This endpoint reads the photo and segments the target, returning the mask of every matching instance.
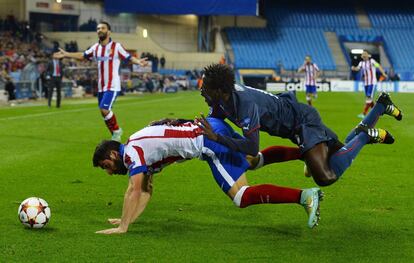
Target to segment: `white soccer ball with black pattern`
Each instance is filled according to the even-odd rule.
[[[18,211],[18,216],[21,223],[26,226],[30,228],[41,228],[45,226],[49,222],[51,215],[51,211],[48,204],[44,199],[36,197],[31,197],[24,200],[20,205]]]

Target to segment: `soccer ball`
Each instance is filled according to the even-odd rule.
[[[35,197],[31,197],[24,200],[20,205],[18,209],[18,216],[21,223],[26,226],[30,228],[42,228],[48,223],[50,219],[51,213],[48,203],[44,199]]]

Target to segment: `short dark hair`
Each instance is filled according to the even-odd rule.
[[[207,86],[210,89],[220,90],[225,93],[230,94],[234,90],[234,86],[235,82],[234,72],[232,68],[225,64],[212,64],[204,68],[203,86]]]
[[[93,166],[96,167],[100,166],[100,162],[110,158],[110,155],[111,151],[119,151],[120,145],[121,143],[117,141],[111,140],[103,140],[101,143],[96,146],[93,157]]]
[[[106,21],[101,21],[97,24],[105,24],[107,26],[108,30],[111,30],[111,28],[110,24]]]

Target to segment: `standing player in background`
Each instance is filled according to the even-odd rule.
[[[97,33],[99,41],[84,52],[67,52],[62,49],[59,52],[55,53],[55,57],[60,58],[68,57],[68,58],[96,60],[98,64],[98,102],[101,113],[108,128],[112,135],[112,140],[120,141],[121,139],[122,131],[117,122],[115,115],[111,110],[114,103],[121,90],[121,83],[119,73],[119,71],[121,60],[126,61],[130,61],[141,66],[147,65],[146,58],[140,59],[131,56],[120,43],[114,42],[110,37],[111,31],[111,27],[108,22],[102,21],[97,25]]]
[[[305,72],[305,76],[306,98],[307,102],[311,107],[312,105],[312,98],[316,99],[317,97],[316,82],[316,78],[318,78],[320,70],[316,64],[312,62],[311,56],[307,55],[305,58],[304,64],[298,69],[298,73]]]
[[[368,52],[365,49],[361,55],[362,61],[359,62],[358,66],[353,66],[350,68],[354,71],[358,71],[362,69],[363,73],[364,80],[365,94],[366,98],[365,99],[365,105],[362,113],[357,116],[363,119],[367,115],[369,108],[373,108],[374,104],[373,100],[376,88],[377,81],[376,74],[376,68],[378,68],[383,76],[387,79],[387,75],[380,64],[374,60]]]

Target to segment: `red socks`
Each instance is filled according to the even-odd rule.
[[[302,190],[277,186],[268,184],[262,184],[264,185],[259,185],[248,187],[245,190],[241,198],[240,208],[244,208],[254,204],[273,203],[273,204],[280,203],[299,203],[301,195]]]
[[[113,131],[119,130],[119,128],[115,115],[111,110],[104,118],[106,124],[111,133],[113,133]]]
[[[367,115],[369,108],[373,108],[374,106],[374,102],[372,101],[368,103],[366,101],[365,106],[363,112],[364,115]]]
[[[263,155],[264,161],[263,165],[265,165],[277,162],[283,162],[291,160],[295,160],[300,159],[301,156],[299,148],[295,147],[277,146],[272,146],[260,151]]]

